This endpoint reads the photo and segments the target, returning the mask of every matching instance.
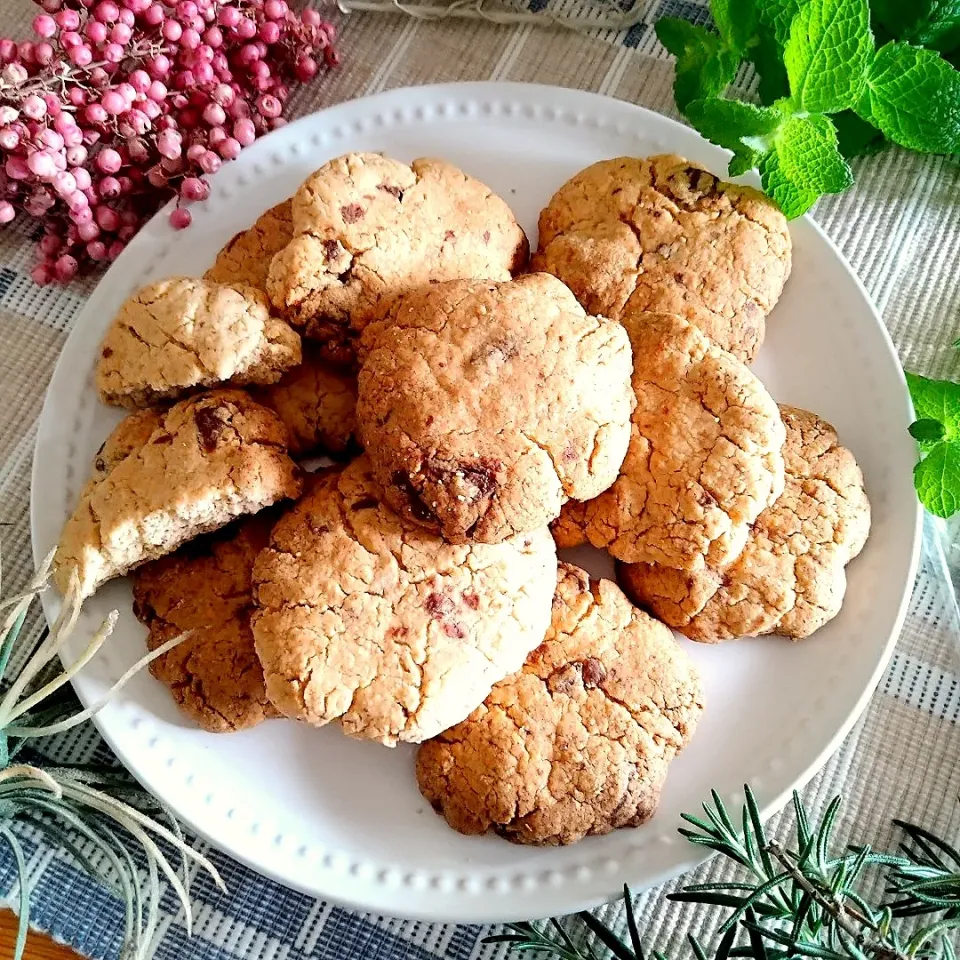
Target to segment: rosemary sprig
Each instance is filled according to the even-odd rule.
[[[893,822],[907,835],[896,853],[876,852],[868,846],[845,847],[837,853],[835,834],[841,799],[836,796],[815,824],[796,792],[793,797],[794,833],[786,842],[767,836],[753,792],[745,786],[745,801],[738,817],[732,818],[716,791],[703,806],[704,816],[681,815],[686,824],[679,832],[690,842],[710,849],[740,865],[742,876],[735,881],[689,885],[668,898],[675,901],[713,905],[728,910],[715,930],[714,960],[743,957],[767,960],[808,957],[817,960],[957,960],[952,936],[960,927],[960,851],[928,830],[897,820]],[[487,941],[508,943],[516,951],[533,951],[567,960],[645,960],[630,891],[624,888],[629,945],[591,913],[580,913],[564,922],[510,924],[507,932]],[[868,894],[871,870],[885,881],[887,901],[873,904]],[[697,939],[689,939],[695,960],[708,960],[710,954]]]
[[[122,769],[87,765],[51,765],[31,747],[37,740],[63,732],[91,719],[136,672],[186,638],[183,634],[136,662],[96,705],[78,710],[75,699],[66,697],[66,684],[92,659],[113,630],[117,618],[116,611],[106,619],[78,659],[67,669],[54,670],[53,665],[76,625],[80,605],[67,596],[59,616],[0,699],[0,838],[13,852],[19,883],[19,927],[13,960],[22,960],[29,919],[30,889],[21,843],[11,825],[17,820],[29,822],[122,900],[125,906],[124,955],[132,960],[146,959],[160,917],[161,877],[170,886],[183,908],[188,935],[192,924],[188,868],[191,863],[206,871],[221,889],[226,889],[213,864],[188,844],[175,818]],[[22,594],[0,602],[0,612],[4,617],[0,632],[0,680],[2,683],[31,605],[46,586],[51,561],[49,557]],[[131,851],[138,851],[147,866],[143,878]]]

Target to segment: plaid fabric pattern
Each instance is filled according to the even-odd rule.
[[[804,792],[811,807],[818,810],[836,791],[845,794],[842,834],[878,846],[890,843],[893,813],[954,836],[960,826],[960,768],[955,730],[960,710],[956,652],[960,628],[933,525],[928,520],[923,561],[904,629],[891,664],[860,723]],[[548,83],[600,92],[674,115],[671,63],[655,38],[652,23],[665,13],[703,21],[705,8],[689,0],[636,1],[645,9],[640,23],[616,36],[583,35],[562,29],[511,28],[470,21],[422,22],[397,16],[357,14],[341,19],[342,67],[295,94],[293,115],[384,89],[430,82],[494,79]],[[956,369],[951,343],[960,333],[960,219],[956,215],[960,168],[951,160],[892,151],[856,164],[856,187],[817,206],[816,218],[842,250],[871,293],[908,368],[930,375],[946,375]],[[201,875],[194,884],[195,935],[189,940],[168,891],[156,945],[157,958],[208,960],[353,960],[494,960],[506,949],[481,944],[490,929],[465,925],[435,925],[360,914],[290,891],[259,876],[216,851],[208,850],[230,889],[222,895]],[[71,326],[97,278],[93,276],[66,289],[31,285],[32,237],[19,225],[0,230],[0,489],[5,591],[21,585],[31,569],[28,522],[29,474],[37,422],[49,376]],[[118,956],[123,911],[118,901],[28,827],[20,827],[33,889],[33,922],[92,958]],[[661,888],[641,897],[639,914],[648,947],[678,955],[688,931],[703,935],[716,924],[713,910],[668,903]],[[45,746],[52,759],[109,760],[109,752],[89,724]],[[35,8],[25,0],[12,0],[0,9],[3,36],[24,37]],[[13,864],[5,851],[0,857],[0,889],[12,904],[17,892]],[[713,861],[694,872],[697,882],[725,876],[726,865]],[[622,921],[621,906],[604,907],[608,920]],[[535,11],[556,0],[530,0]]]

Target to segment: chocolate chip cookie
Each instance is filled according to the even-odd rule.
[[[217,283],[252,286],[266,292],[267,277],[273,256],[287,245],[293,237],[292,202],[288,199],[264,212],[251,227],[236,234],[218,254],[214,263],[204,274],[204,278]]]
[[[251,287],[235,287],[189,277],[174,277],[144,287],[124,303],[110,326],[102,344],[96,370],[97,389],[103,403],[136,408],[181,397],[200,388],[219,385],[228,381],[238,384],[272,384],[301,360],[300,336],[283,321],[271,315],[265,295]]]
[[[629,596],[667,623],[695,640],[713,642],[740,636],[778,634],[797,639],[808,636],[833,618],[840,610],[846,586],[845,566],[862,550],[870,529],[870,506],[864,488],[862,475],[851,452],[840,444],[834,427],[814,414],[794,407],[780,406],[787,434],[784,449],[787,483],[781,496],[757,517],[740,557],[724,568],[685,572],[651,564],[619,565],[618,578]]]
[[[711,342],[696,326],[672,315],[635,314],[629,310],[621,319],[630,336],[634,355],[633,387],[636,397],[629,448],[615,484],[586,506],[586,536],[593,545],[628,563],[646,562],[691,571],[722,567],[737,557],[744,546],[751,524],[784,490],[783,446],[785,433],[778,408],[759,380],[737,359]]]
[[[483,703],[466,720],[420,747],[415,768],[420,791],[459,833],[482,834],[492,829],[513,842],[532,844],[567,844],[618,828],[640,825],[654,815],[670,761],[692,737],[702,711],[702,691],[695,667],[666,627],[634,608],[612,581],[592,581],[582,569],[561,563],[551,626],[543,643],[530,656],[521,670],[497,684]]]
[[[251,579],[253,564],[259,552],[267,545],[275,513],[270,509],[189,543],[170,556],[140,566],[133,575],[134,613],[149,629],[147,644],[151,651],[189,630],[189,637],[150,664],[151,673],[168,688],[179,708],[203,729],[213,732],[228,732],[252,727],[268,717],[280,715],[266,698],[262,669],[256,654],[249,620],[253,609]]]
[[[54,560],[55,582],[65,596],[74,578],[80,599],[93,593],[102,583],[143,563],[171,553],[188,540],[221,527],[243,514],[255,513],[274,502],[300,494],[300,471],[286,453],[287,432],[275,414],[238,390],[216,390],[184,400],[165,411],[136,413],[119,425],[96,457],[94,475],[85,487],[73,516],[65,524]]]
[[[391,745],[426,740],[467,716],[502,678],[517,669],[546,633],[556,578],[555,548],[546,528],[495,544],[453,545],[395,513],[385,502],[366,456],[317,477],[310,492],[274,526],[269,547],[260,554],[254,570],[254,633],[269,698],[284,715],[320,726],[337,719],[347,735]]]
[[[791,267],[791,241],[785,217],[773,202],[753,188],[723,182],[702,168],[678,156],[664,155],[645,159],[623,157],[596,163],[577,174],[559,189],[539,217],[539,246],[532,267],[555,274],[569,286],[589,312],[617,318],[628,308],[633,312],[674,313],[695,324],[721,347],[750,364],[763,340],[766,317],[780,296]]]
[[[505,202],[483,184],[445,161],[423,158],[408,165],[378,154],[353,153],[332,160],[310,176],[294,194],[292,209],[294,237],[274,258],[266,285],[275,308],[308,338],[319,341],[327,358],[348,366],[354,358],[354,339],[386,300],[423,284],[459,278],[505,280],[527,264],[528,240]]]
[[[290,436],[290,452],[296,456],[318,452],[340,458],[355,448],[357,391],[356,377],[325,362],[312,344],[304,347],[303,362],[285,374],[277,384],[254,392],[256,399],[276,412],[287,428]]]
[[[630,384],[631,358],[629,339],[621,324],[586,314],[563,283],[548,274],[529,274],[509,282],[449,281],[400,298],[384,318],[369,325],[363,338],[357,414],[360,437],[390,504],[410,518],[454,542],[493,542],[543,526],[558,515],[564,500],[594,498],[615,480],[627,447],[634,399]]]

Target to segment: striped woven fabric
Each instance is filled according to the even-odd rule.
[[[956,653],[958,623],[932,524],[928,522],[924,556],[904,629],[891,664],[860,723],[803,794],[814,810],[839,791],[846,797],[839,833],[879,846],[890,844],[893,813],[955,836],[960,826],[960,777],[955,730],[960,710]],[[505,27],[473,21],[423,22],[392,15],[354,14],[342,20],[342,67],[298,94],[292,103],[294,115],[384,89],[421,83],[494,79],[548,83],[605,93],[674,116],[671,63],[655,37],[652,24],[663,13],[704,20],[704,8],[686,0],[636,1],[646,8],[640,23],[617,35],[581,34],[559,28]],[[814,215],[850,261],[879,308],[906,367],[932,376],[953,371],[956,357],[949,345],[960,333],[960,218],[956,215],[960,168],[951,160],[893,151],[855,164],[857,185],[845,195],[822,202]],[[260,960],[312,958],[383,960],[461,960],[502,957],[506,950],[480,943],[491,930],[475,926],[435,925],[363,915],[289,891],[257,875],[215,851],[207,850],[228,884],[229,894],[220,894],[201,876],[194,883],[196,929],[189,943],[171,896],[165,897],[156,957]],[[31,568],[27,514],[31,457],[45,387],[67,334],[97,276],[64,288],[36,288],[29,280],[33,241],[26,231],[13,225],[0,232],[0,490],[5,592],[23,584]],[[63,854],[45,845],[30,828],[21,828],[34,894],[34,922],[91,957],[117,957],[122,929],[122,906]],[[705,933],[716,924],[712,910],[667,903],[661,888],[640,898],[640,917],[648,947],[679,956],[687,932]],[[54,759],[109,761],[109,752],[89,724],[47,747]],[[25,0],[0,6],[0,34],[23,38],[35,8]],[[0,888],[12,904],[16,895],[13,864],[0,855]],[[721,878],[726,866],[715,861],[694,872],[697,882]],[[604,909],[609,921],[622,923],[622,905]],[[531,9],[542,10],[545,0],[531,0]],[[566,3],[574,15],[586,6]]]

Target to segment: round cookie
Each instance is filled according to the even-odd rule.
[[[713,642],[740,636],[776,634],[797,639],[808,636],[832,619],[840,610],[846,586],[845,565],[861,552],[870,529],[870,506],[864,488],[862,474],[851,452],[840,444],[834,427],[808,411],[781,405],[786,432],[785,446],[786,482],[783,494],[756,519],[741,556],[720,571],[709,569],[693,573],[647,564],[619,564],[618,579],[629,596],[668,624],[698,641]]]
[[[205,279],[224,284],[245,284],[265,291],[270,264],[274,255],[286,246],[293,237],[292,200],[288,199],[267,210],[251,227],[236,234],[218,254],[214,263],[204,274]]]
[[[505,280],[526,265],[529,250],[526,237],[506,203],[483,184],[445,161],[421,157],[409,165],[374,153],[352,153],[329,161],[302,184],[292,200],[294,238],[273,258],[266,287],[275,307],[308,338],[319,341],[328,359],[348,365],[353,359],[354,339],[386,300],[419,286],[450,279],[469,278]]]
[[[451,545],[395,513],[385,504],[366,456],[317,478],[311,491],[274,528],[269,547],[260,554],[254,570],[254,633],[270,699],[284,715],[320,726],[337,719],[347,735],[391,745],[428,739],[467,716],[503,677],[519,668],[527,654],[542,640],[549,623],[556,573],[555,548],[546,528],[496,544]]]
[[[237,384],[267,384],[277,382],[285,371],[301,362],[301,340],[285,321],[271,315],[265,294],[251,287],[234,287],[191,277],[173,277],[145,286],[124,302],[105,335],[95,371],[99,397],[104,403],[128,407],[139,407],[176,399],[200,389],[230,382]]]
[[[290,453],[297,455],[320,452],[336,457],[342,456],[355,447],[357,391],[356,377],[325,363],[314,348],[305,345],[303,363],[290,371],[276,384],[256,392],[257,400],[275,411],[286,426],[290,435]]]
[[[561,563],[551,626],[543,643],[530,656],[521,670],[498,684],[468,719],[420,747],[415,768],[420,791],[459,833],[482,834],[492,829],[513,842],[533,844],[567,844],[620,827],[641,825],[655,813],[669,763],[693,735],[702,711],[700,682],[695,667],[666,627],[634,608],[612,581],[593,581],[579,568]]]
[[[249,728],[278,713],[267,699],[261,666],[256,654],[250,620],[253,608],[251,578],[254,562],[260,550],[267,545],[276,512],[268,510],[187,544],[172,555],[144,565],[133,574],[134,613],[149,629],[147,644],[151,651],[188,630],[192,635],[149,665],[152,674],[169,689],[179,708],[202,728],[215,733]]]
[[[693,571],[730,563],[742,551],[751,523],[782,493],[784,482],[783,444],[785,431],[776,405],[758,379],[741,362],[712,343],[698,328],[672,315],[628,314],[621,319],[630,336],[634,355],[633,387],[636,397],[629,448],[616,483],[586,506],[586,535],[591,543],[623,561],[652,563]]]
[[[384,318],[368,326],[363,338],[357,416],[360,436],[391,506],[450,540],[492,542],[544,526],[558,515],[565,498],[589,499],[613,483],[624,456],[630,433],[629,418],[634,402],[629,380],[632,363],[628,335],[619,323],[587,315],[564,285],[548,274],[529,274],[510,282],[450,281],[400,298]]]
[[[562,186],[539,216],[539,246],[532,268],[552,273],[568,284],[589,312],[619,319],[624,311],[674,313],[699,326],[714,342],[749,364],[763,341],[765,318],[779,298],[791,267],[791,240],[785,217],[773,202],[753,188],[722,182],[704,169],[678,156],[664,155],[644,159],[623,157],[592,164]]]

